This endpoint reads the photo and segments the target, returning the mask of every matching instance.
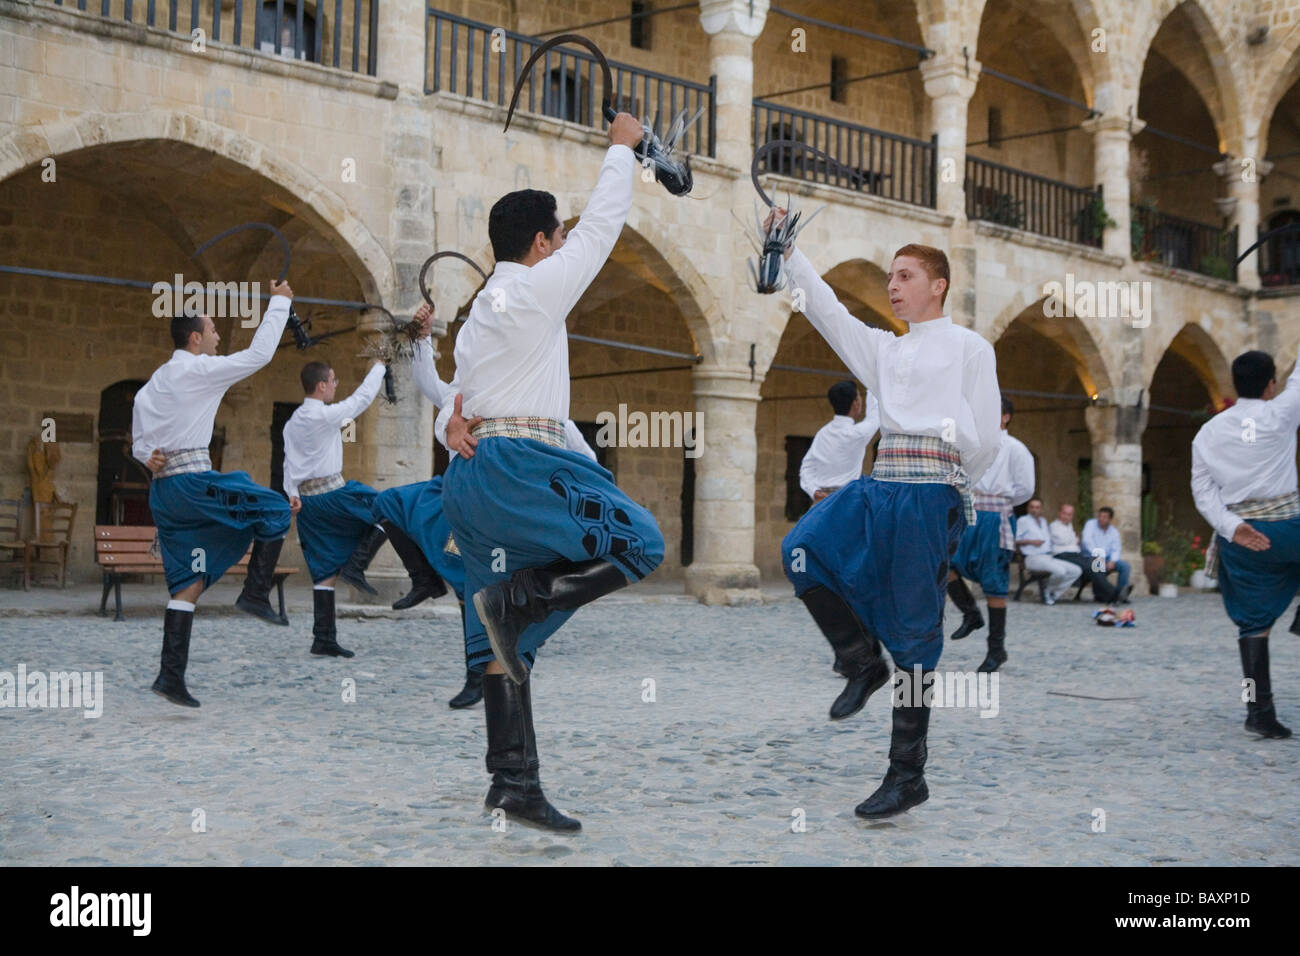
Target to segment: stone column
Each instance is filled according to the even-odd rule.
[[[383,95],[394,100],[384,131],[387,156],[388,188],[393,198],[386,247],[394,264],[395,286],[377,291],[383,304],[400,318],[408,318],[419,305],[418,269],[434,248],[433,183],[435,179],[433,121],[423,94],[425,61],[424,4],[383,3],[379,8],[379,76],[386,84]],[[398,361],[393,370],[399,402],[391,407],[381,396],[357,422],[356,437],[361,446],[365,472],[355,477],[381,490],[426,478],[431,476],[433,453],[433,410],[414,385],[409,364]],[[366,576],[381,594],[374,598],[352,591],[352,599],[370,603],[389,603],[409,588],[408,578],[391,546],[380,550]],[[360,315],[357,328],[364,335],[389,329],[388,319],[381,313],[373,312]]]
[[[1271,171],[1273,163],[1262,159],[1240,159],[1231,157],[1214,164],[1213,170],[1225,180],[1227,198],[1215,201],[1222,213],[1228,217],[1230,228],[1235,226],[1238,231],[1236,248],[1229,252],[1234,259],[1258,240],[1260,213],[1259,204],[1260,180]],[[1257,289],[1261,287],[1258,250],[1238,266],[1237,282],[1246,288]]]
[[[751,369],[700,365],[693,372],[695,411],[703,416],[701,453],[695,464],[694,561],[685,570],[686,590],[706,604],[733,604],[756,603],[761,600],[759,570],[753,562],[755,527],[756,418],[761,381],[751,381]]]
[[[937,208],[939,212],[953,216],[958,223],[965,222],[965,166],[969,102],[974,93],[979,75],[980,64],[959,54],[937,55],[919,64],[926,94],[931,100],[931,130],[938,135],[937,182]]]
[[[1121,530],[1122,557],[1132,565],[1135,576],[1140,570],[1142,459],[1142,436],[1147,423],[1148,411],[1147,406],[1133,407],[1137,394],[1130,396],[1126,394],[1117,397],[1131,399],[1127,404],[1096,405],[1085,409],[1085,418],[1092,445],[1092,489],[1094,510],[1106,505],[1114,509],[1116,526]]]
[[[753,41],[762,32],[770,0],[700,0],[700,19],[702,27],[709,36],[710,71],[717,78],[715,139],[717,159],[727,165],[748,170],[754,150],[752,130],[753,70]]]
[[[1146,126],[1144,121],[1111,114],[1107,114],[1083,121],[1082,127],[1093,136],[1095,176],[1096,182],[1101,184],[1107,214],[1115,224],[1103,231],[1102,246],[1104,253],[1131,259],[1131,219],[1129,177],[1131,139]]]

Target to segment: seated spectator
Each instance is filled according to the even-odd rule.
[[[1105,575],[1115,571],[1117,578],[1114,588],[1117,602],[1123,603],[1128,601],[1132,588],[1129,582],[1131,571],[1129,563],[1121,559],[1121,540],[1118,528],[1113,525],[1114,510],[1109,507],[1098,508],[1097,517],[1086,522],[1082,535],[1083,551],[1095,560],[1104,559]]]
[[[1028,513],[1019,518],[1016,528],[1016,545],[1024,556],[1026,569],[1034,572],[1043,571],[1048,573],[1049,577],[1042,587],[1043,603],[1053,606],[1061,594],[1079,579],[1081,572],[1079,568],[1070,562],[1052,557],[1052,542],[1049,524],[1043,515],[1043,505],[1041,499],[1033,498],[1028,503]]]
[[[1050,525],[1054,557],[1075,564],[1090,581],[1095,601],[1109,603],[1116,601],[1118,593],[1109,583],[1103,565],[1081,550],[1079,539],[1073,525],[1075,509],[1072,504],[1061,504],[1057,518]]]

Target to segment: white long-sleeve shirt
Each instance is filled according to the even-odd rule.
[[[530,267],[514,261],[499,261],[484,287],[476,296],[454,347],[456,370],[452,392],[462,394],[464,417],[538,416],[563,421],[569,418],[570,393],[568,339],[564,321],[607,260],[621,232],[632,203],[637,163],[631,148],[615,144],[608,149],[590,200],[560,250]],[[444,405],[434,427],[439,440],[445,444],[445,430],[452,408]]]
[[[1049,524],[1045,517],[1036,518],[1026,513],[1018,519],[1016,526],[1016,542],[1037,540],[1041,543],[1037,545],[1020,544],[1020,552],[1026,556],[1043,554],[1052,555],[1052,542]]]
[[[1082,534],[1083,553],[1091,555],[1104,555],[1107,561],[1118,561],[1121,557],[1121,536],[1118,528],[1112,524],[1103,532],[1097,520],[1093,518],[1086,521]]]
[[[1051,538],[1053,555],[1065,553],[1081,553],[1079,537],[1072,523],[1064,522],[1058,518],[1050,523],[1049,527]]]
[[[964,469],[972,483],[979,479],[995,459],[1000,442],[1001,402],[993,347],[977,333],[954,324],[949,316],[912,324],[904,337],[867,326],[845,308],[805,255],[796,247],[788,262],[792,288],[801,290],[805,298],[804,313],[848,368],[880,402],[881,433],[932,436],[951,441],[959,450]]]
[[[1277,497],[1297,490],[1296,452],[1297,430],[1300,425],[1300,365],[1299,361],[1280,394],[1270,400],[1245,398],[1214,416],[1200,428],[1192,444],[1192,490],[1197,509],[1215,531],[1230,540],[1243,520],[1226,507],[1249,499]]]
[[[343,446],[341,428],[346,421],[355,419],[367,409],[378,395],[384,378],[385,366],[376,361],[358,388],[347,399],[327,404],[315,398],[307,397],[286,423],[283,430],[284,448],[284,491],[291,498],[298,495],[298,486],[309,479],[331,476],[342,472]]]
[[[866,450],[880,426],[879,402],[868,393],[864,418],[861,422],[855,422],[849,415],[835,415],[830,422],[818,431],[801,463],[799,472],[800,486],[809,497],[814,497],[817,490],[842,487],[861,476]]]
[[[144,463],[154,450],[171,451],[209,447],[214,421],[223,395],[231,386],[257,372],[272,360],[287,321],[291,298],[273,295],[248,348],[225,356],[198,355],[182,349],[175,350],[170,359],[157,370],[134,398],[132,455]]]
[[[565,446],[566,450],[578,452],[593,461],[598,461],[595,451],[589,446],[575,422],[571,419],[566,419],[564,427],[565,433]]]
[[[1032,495],[1035,482],[1033,457],[1026,446],[1002,428],[998,449],[993,461],[981,477],[972,486],[972,492],[1008,497],[1013,507],[1029,500]]]

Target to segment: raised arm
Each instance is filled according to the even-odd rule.
[[[225,356],[201,356],[197,371],[209,383],[220,386],[228,387],[253,374],[271,362],[282,336],[292,302],[292,290],[285,294],[273,294],[248,348]],[[272,282],[272,290],[288,289],[288,284]]]
[[[348,420],[354,420],[368,408],[377,396],[382,385],[385,373],[385,366],[383,362],[375,361],[360,386],[346,399],[327,405],[325,411],[327,420],[336,427]]]
[[[891,333],[869,327],[850,313],[800,250],[795,247],[787,262],[793,296],[804,301],[802,311],[852,373],[874,394],[879,392],[876,361],[880,345],[892,337]]]
[[[1280,410],[1288,428],[1293,430],[1300,426],[1300,361],[1297,361],[1281,392],[1269,404],[1274,408]]]
[[[439,409],[449,406],[455,393],[450,383],[443,381],[438,374],[431,340],[424,338],[416,340],[412,362],[413,377],[417,388]]]

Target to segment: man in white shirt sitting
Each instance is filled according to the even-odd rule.
[[[1121,540],[1119,530],[1113,523],[1113,508],[1103,507],[1097,511],[1097,517],[1086,522],[1082,534],[1083,551],[1091,563],[1089,569],[1093,576],[1093,590],[1099,601],[1107,599],[1097,592],[1098,581],[1106,582],[1107,576],[1112,571],[1116,573],[1117,579],[1112,592],[1114,598],[1121,602],[1126,601],[1132,589],[1129,583],[1131,571],[1129,563],[1121,559]]]
[[[1041,499],[1033,498],[1028,503],[1028,513],[1020,517],[1017,523],[1016,544],[1024,556],[1026,569],[1035,572],[1047,572],[1050,576],[1042,587],[1043,603],[1053,606],[1061,594],[1078,580],[1082,573],[1076,565],[1052,556],[1052,542],[1049,524],[1043,515],[1043,505]]]
[[[815,504],[861,476],[866,450],[880,425],[879,406],[874,396],[868,396],[865,405],[865,417],[858,421],[864,410],[864,403],[855,381],[846,380],[837,383],[829,389],[827,396],[834,413],[833,419],[818,431],[800,465],[800,486]]]
[[[1259,350],[1239,354],[1230,368],[1238,398],[1235,404],[1214,416],[1200,428],[1192,444],[1192,489],[1197,508],[1215,532],[1206,572],[1217,576],[1226,612],[1237,628],[1247,712],[1246,731],[1268,738],[1289,738],[1292,732],[1277,719],[1271,685],[1268,637],[1275,620],[1287,610],[1300,584],[1300,491],[1297,484],[1296,457],[1297,429],[1300,425],[1300,361],[1279,394],[1273,357]]]

